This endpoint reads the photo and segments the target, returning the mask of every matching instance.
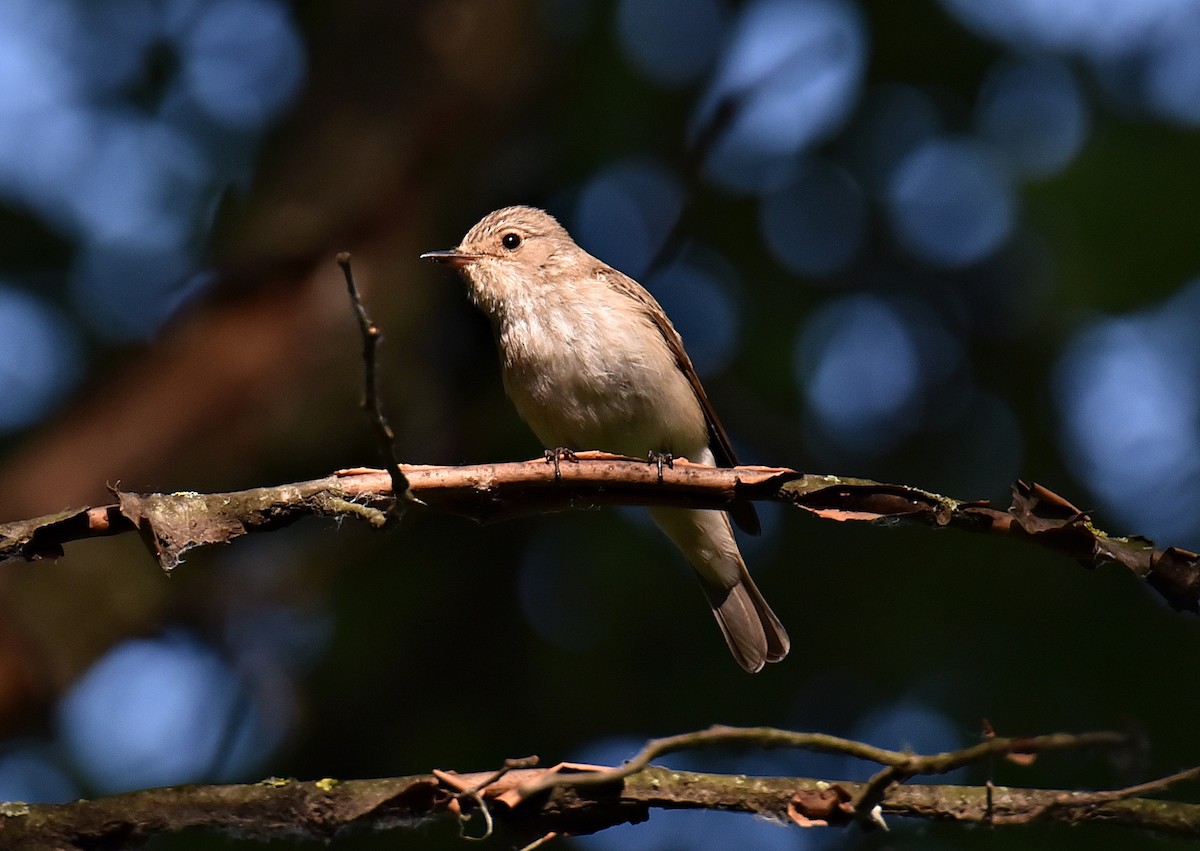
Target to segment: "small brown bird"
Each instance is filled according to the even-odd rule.
[[[426,253],[421,257],[457,268],[466,279],[473,302],[491,318],[499,345],[504,387],[522,417],[547,449],[596,449],[638,457],[658,453],[710,465],[737,466],[733,450],[676,331],[662,308],[640,284],[582,250],[551,215],[534,207],[516,206],[492,212],[471,228],[456,249]],[[729,515],[722,511],[657,507],[648,509],[656,524],[677,546],[695,570],[733,656],[744,669],[753,673],[787,655],[790,639],[750,577],[733,536]],[[743,503],[730,509],[740,528],[756,533],[760,526],[752,503]]]

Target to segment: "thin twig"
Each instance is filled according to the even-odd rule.
[[[505,758],[503,765],[492,774],[460,793],[470,793],[477,794],[498,781],[511,771],[536,767],[539,761],[539,757],[535,755],[522,758]]]
[[[904,759],[888,763],[867,782],[857,799],[853,802],[854,810],[863,817],[874,807],[881,803],[890,787],[918,775],[943,774],[964,766],[980,762],[990,762],[995,756],[1028,755],[1054,750],[1094,747],[1119,747],[1129,744],[1128,736],[1116,733],[1091,733],[1087,734],[1061,734],[1024,738],[1005,738],[991,735],[978,745],[957,751],[930,756],[904,755]]]
[[[382,336],[379,328],[369,317],[356,285],[351,266],[351,254],[343,251],[337,255],[336,260],[344,275],[349,295],[362,336],[365,388],[362,406],[378,440],[386,469],[392,481],[392,488],[395,498],[389,511],[390,515],[397,519],[402,515],[404,503],[420,502],[411,492],[407,479],[400,468],[394,445],[395,435],[384,415],[378,390],[377,361],[377,348]]]
[[[507,758],[499,769],[468,786],[455,774],[435,769],[431,772],[440,782],[456,790],[451,798],[460,802],[464,797],[469,798],[474,802],[482,813],[485,823],[485,832],[477,837],[467,835],[460,826],[460,835],[467,840],[484,840],[492,835],[494,827],[492,814],[483,796],[484,790],[496,783],[511,771],[518,770],[527,770],[536,766],[539,761],[539,757],[533,755],[522,758]],[[462,815],[463,821],[467,820],[468,816]]]
[[[1105,803],[1137,797],[1161,791],[1175,784],[1200,777],[1200,765],[1174,773],[1157,779],[1115,790],[1107,790],[1084,793],[1074,793],[1072,797],[1054,805],[1069,808],[1085,808]]]
[[[476,791],[469,791],[465,793],[475,801],[484,819],[485,829],[483,833],[479,836],[471,836],[467,834],[462,829],[460,824],[460,835],[465,839],[475,841],[480,841],[488,839],[492,835],[494,828],[493,819],[489,808],[480,793]],[[464,820],[469,817],[464,817]]]
[[[717,725],[706,730],[651,740],[633,759],[618,769],[578,774],[552,774],[520,788],[520,797],[524,799],[561,785],[576,787],[608,784],[626,778],[643,770],[656,758],[676,752],[736,744],[772,748],[790,748],[822,753],[842,754],[887,766],[892,773],[880,780],[879,786],[884,791],[899,777],[909,777],[919,774],[941,774],[984,759],[993,754],[1029,753],[1098,746],[1117,747],[1127,743],[1127,737],[1118,733],[1053,734],[1026,738],[995,738],[961,750],[925,756],[879,748],[863,743],[825,734],[796,732],[766,727],[740,728]],[[880,801],[870,800],[863,794],[855,807],[864,805],[868,809]]]
[[[522,848],[518,851],[534,851],[553,839],[557,838],[558,832],[554,831],[550,831]]]

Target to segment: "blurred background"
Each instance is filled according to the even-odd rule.
[[[0,25],[0,521],[109,501],[106,483],[132,490],[225,490],[304,479],[380,460],[360,411],[360,344],[333,255],[348,249],[384,341],[384,389],[402,460],[440,465],[531,458],[541,449],[504,398],[489,329],[454,276],[416,260],[421,251],[450,247],[486,211],[515,202],[548,207],[589,251],[643,281],[672,316],[744,461],[900,482],[1004,505],[1013,479],[1038,480],[1092,511],[1101,528],[1200,549],[1200,8],[1188,0],[917,0],[408,0],[332,4],[270,0],[2,0]],[[315,520],[190,556],[168,579],[132,536],[73,544],[60,562],[0,567],[0,800],[60,801],[161,784],[488,769],[515,755],[609,763],[629,758],[646,738],[724,722],[823,731],[926,752],[975,743],[987,718],[1002,735],[1115,727],[1139,731],[1148,744],[1134,759],[1075,754],[956,775],[961,782],[1088,788],[1119,786],[1200,763],[1194,726],[1200,629],[1116,566],[1091,573],[1046,552],[1003,539],[826,522],[764,505],[765,534],[742,545],[759,583],[794,639],[790,658],[753,677],[734,665],[683,562],[636,510],[564,513],[487,526],[415,510],[391,533]],[[1144,839],[1106,827],[982,831],[899,822],[888,836],[790,829],[736,815],[655,812],[648,824],[557,844],[587,849],[816,848],[1128,848]],[[793,754],[730,753],[664,761],[677,767],[854,779],[870,772],[840,760]],[[383,837],[345,837],[334,848],[461,847],[446,825]],[[257,847],[204,835],[154,842],[160,849]]]

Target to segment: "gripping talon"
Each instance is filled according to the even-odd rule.
[[[647,456],[648,463],[656,465],[658,482],[662,484],[664,466],[673,469],[673,464],[674,456],[669,452],[658,452],[651,450]]]
[[[573,450],[563,447],[558,447],[554,449],[548,449],[544,452],[546,463],[552,463],[554,467],[554,476],[556,481],[561,481],[560,461],[564,459],[572,463],[578,463],[578,458]]]

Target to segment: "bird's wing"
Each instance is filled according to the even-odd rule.
[[[724,467],[737,467],[738,462],[727,433],[722,425],[676,330],[663,309],[648,291],[630,277],[606,265],[600,272],[609,286],[638,303],[660,333],[689,383],[703,411],[709,434],[710,444],[717,466]],[[741,529],[751,534],[757,534],[762,530],[753,502],[734,503],[729,510],[730,516]]]

